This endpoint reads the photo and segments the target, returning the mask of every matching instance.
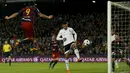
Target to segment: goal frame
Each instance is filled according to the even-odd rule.
[[[112,73],[112,62],[111,51],[112,53],[111,46],[111,12],[112,14],[111,9],[112,11],[111,6],[111,1],[108,1],[107,4],[107,48],[108,52],[107,56],[108,62],[108,73]]]
[[[112,49],[111,42],[111,35],[112,29],[111,31],[112,17],[112,5],[116,6],[122,9],[125,9],[126,11],[130,11],[130,8],[122,4],[120,4],[121,2],[120,0],[118,3],[110,1],[108,1],[107,4],[107,51],[109,52],[107,52],[108,66],[108,73],[112,73],[112,58],[111,53],[112,55],[112,51],[111,47]],[[130,2],[130,1],[129,0],[129,2]]]

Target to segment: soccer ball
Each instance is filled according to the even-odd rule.
[[[87,39],[85,39],[83,43],[85,46],[89,45],[90,43],[91,42]]]

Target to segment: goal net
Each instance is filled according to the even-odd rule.
[[[108,1],[108,73],[130,73],[130,58],[129,60],[130,56],[129,56],[130,54],[130,1],[118,2],[114,2]]]

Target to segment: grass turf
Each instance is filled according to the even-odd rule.
[[[48,64],[50,63],[12,63],[12,66],[7,65],[9,64],[0,63],[0,73],[66,73],[65,63],[58,63],[53,70],[48,68]],[[71,73],[107,73],[107,63],[70,63],[70,67]]]
[[[113,73],[130,73],[130,68],[126,63],[122,62],[120,63],[119,64],[119,68],[115,69],[115,72]]]

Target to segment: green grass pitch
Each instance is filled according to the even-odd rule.
[[[53,70],[48,68],[48,64],[50,63],[12,63],[12,66],[8,66],[10,65],[4,63],[0,63],[0,73],[66,73],[65,63],[58,63]],[[71,73],[107,73],[107,63],[70,63],[70,67]]]
[[[115,69],[115,72],[113,73],[130,73],[130,68],[126,63],[122,62],[119,63],[119,68]]]

